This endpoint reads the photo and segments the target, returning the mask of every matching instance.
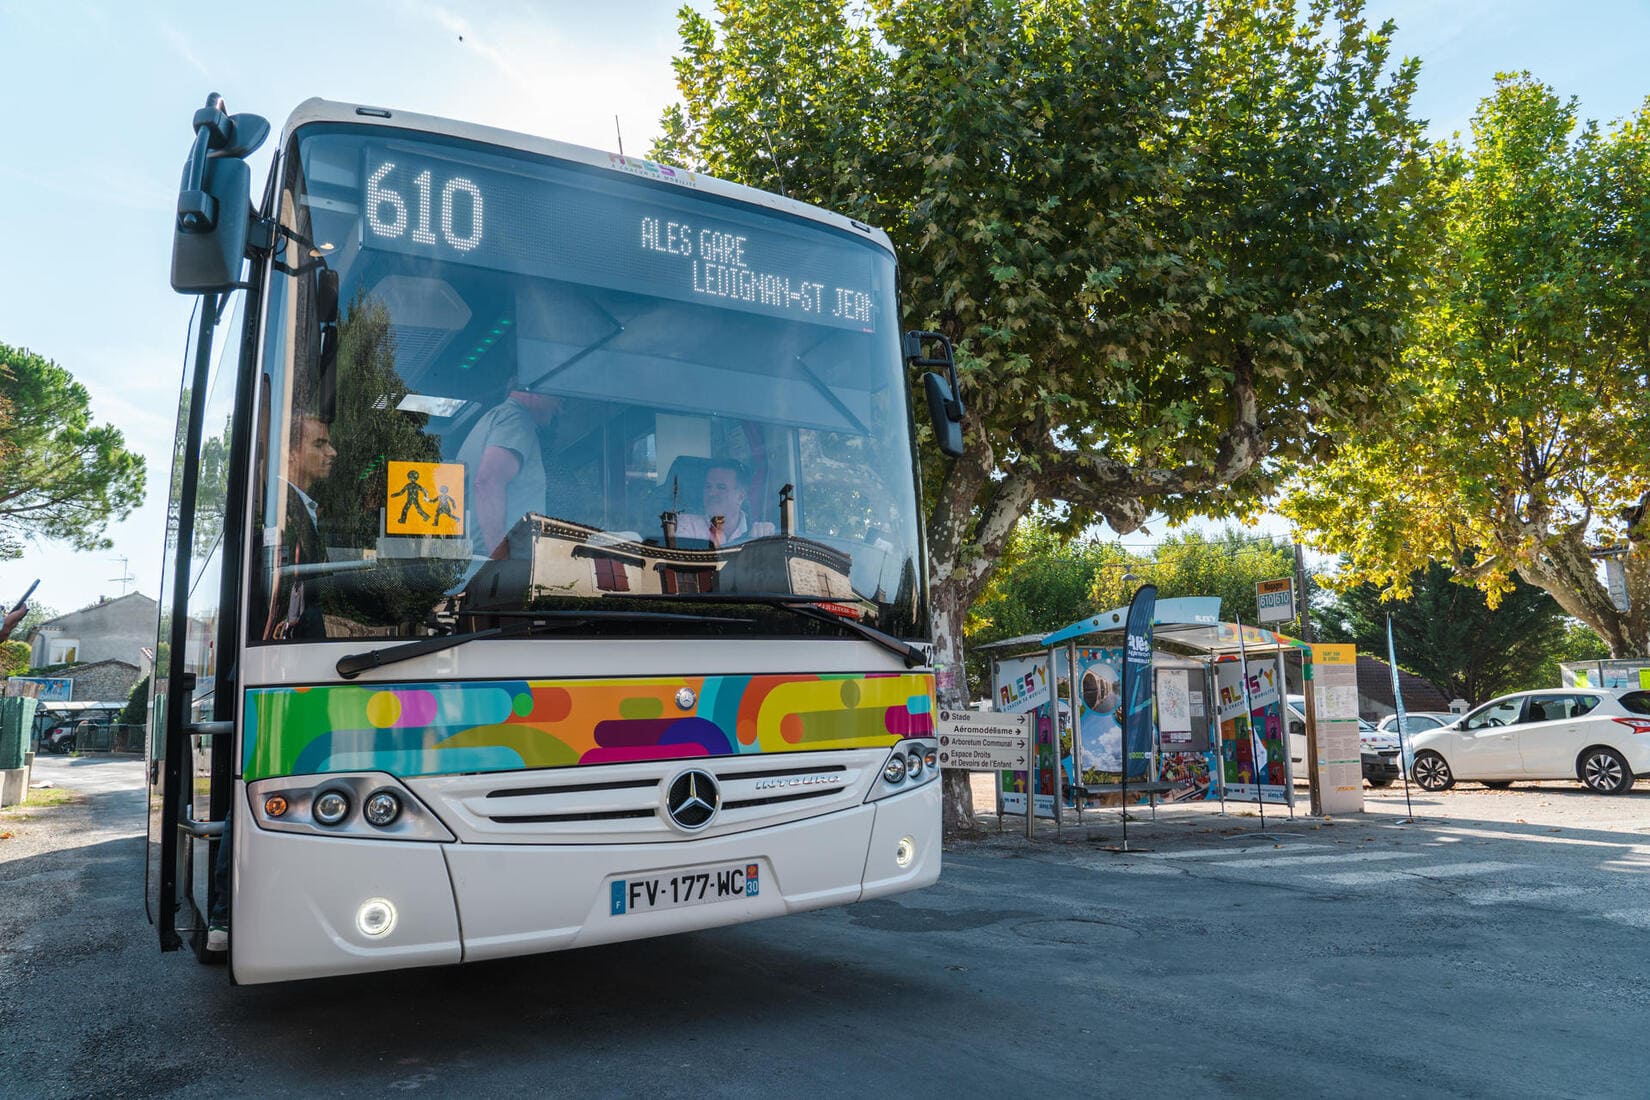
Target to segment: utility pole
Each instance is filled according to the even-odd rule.
[[[1310,644],[1314,641],[1313,632],[1310,620],[1310,597],[1309,580],[1305,566],[1303,548],[1297,539],[1293,545],[1300,623],[1301,640]]]

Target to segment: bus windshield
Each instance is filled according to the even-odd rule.
[[[249,638],[254,644],[339,638],[410,637],[483,627],[549,609],[694,609],[670,623],[709,621],[700,628],[819,633],[818,615],[752,614],[750,605],[798,600],[907,639],[926,636],[913,450],[892,254],[863,233],[707,193],[690,173],[636,175],[499,147],[382,128],[317,125],[301,128],[287,146],[279,186],[275,256],[263,337]]]

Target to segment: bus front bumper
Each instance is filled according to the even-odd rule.
[[[928,886],[940,875],[940,783],[934,781],[912,791],[815,818],[693,841],[624,845],[439,844],[308,836],[262,830],[250,822],[236,822],[236,866],[260,868],[257,874],[235,876],[231,962],[236,981],[249,984],[498,958],[691,931],[865,900]]]

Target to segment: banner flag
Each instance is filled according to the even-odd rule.
[[[1129,608],[1125,630],[1124,659],[1122,683],[1124,766],[1124,779],[1147,779],[1150,760],[1153,722],[1153,625],[1157,590],[1155,585],[1147,584],[1138,589]]]

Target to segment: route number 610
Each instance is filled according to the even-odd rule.
[[[439,197],[439,225],[441,236],[449,246],[466,253],[481,244],[483,234],[483,198],[481,190],[472,180],[461,176],[451,178],[441,185]],[[396,167],[395,162],[385,162],[372,172],[367,182],[366,207],[368,225],[376,236],[395,239],[408,234],[410,218],[407,201],[399,192],[384,185],[384,180]],[[417,190],[415,223],[411,225],[410,237],[415,243],[436,244],[438,239],[432,228],[432,213],[434,184],[431,170],[425,169],[412,179]],[[470,204],[470,225],[468,235],[460,236],[454,231],[454,200],[459,193],[467,196]]]

